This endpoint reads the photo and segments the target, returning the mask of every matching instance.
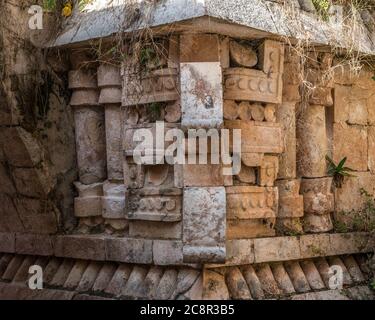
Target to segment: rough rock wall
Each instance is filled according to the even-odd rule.
[[[45,59],[46,53],[34,47],[30,41],[31,32],[28,28],[28,17],[27,8],[34,2],[30,1],[21,1],[16,4],[2,0],[0,12],[0,174],[0,230],[10,232],[55,233],[59,228],[63,220],[70,222],[69,213],[72,207],[73,189],[71,185],[76,174],[73,123],[65,98],[67,94],[63,74],[53,72]],[[63,215],[67,219],[61,219]]]

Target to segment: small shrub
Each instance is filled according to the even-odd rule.
[[[354,170],[348,167],[344,166],[347,159],[347,157],[344,158],[336,165],[330,157],[326,156],[326,159],[328,163],[328,172],[327,170],[328,175],[332,176],[336,187],[341,188],[343,180],[345,176],[355,176],[353,175],[348,172],[353,172]]]

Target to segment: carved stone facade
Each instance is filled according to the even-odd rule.
[[[1,165],[12,158],[12,179],[4,179],[3,190],[13,183],[26,197],[6,202],[9,210],[1,210],[0,237],[0,297],[10,287],[9,296],[13,294],[13,281],[19,281],[32,261],[45,264],[48,290],[47,295],[59,295],[71,299],[93,298],[90,294],[108,298],[195,299],[259,299],[292,296],[305,300],[315,292],[318,297],[338,294],[329,290],[328,274],[330,266],[339,265],[345,274],[344,288],[358,287],[371,296],[363,287],[370,276],[363,258],[373,249],[368,246],[369,229],[358,227],[356,214],[365,212],[366,200],[364,194],[373,198],[375,194],[375,141],[374,82],[370,73],[363,69],[357,77],[349,77],[346,69],[342,74],[332,53],[317,49],[302,57],[296,48],[273,36],[244,27],[243,31],[215,21],[215,31],[193,32],[184,24],[165,35],[161,29],[150,42],[122,40],[120,60],[92,56],[83,45],[69,48],[71,70],[68,75],[75,135],[78,175],[72,187],[76,192],[74,200],[75,227],[67,232],[58,231],[58,218],[44,234],[33,220],[30,233],[21,228],[13,228],[7,218],[13,206],[31,207],[30,217],[40,209],[29,205],[38,194],[26,187],[24,176],[28,165],[17,163],[17,152],[11,157],[5,138],[1,139],[0,157]],[[340,179],[328,171],[327,156],[337,163],[347,156],[346,166],[354,174]],[[20,129],[7,126],[4,137],[13,129],[21,139],[20,145],[27,147],[28,135]],[[174,150],[185,162],[175,163],[168,151],[175,146],[185,148]],[[46,181],[38,192],[48,194],[52,189]],[[43,170],[33,166],[33,171],[41,182]],[[202,131],[209,133],[206,145],[200,140]],[[233,166],[237,155],[241,166],[237,172]],[[219,159],[214,158],[215,146],[221,151]],[[0,165],[0,177],[6,176],[4,167]],[[55,211],[47,201],[44,210]],[[30,147],[35,161],[37,148]],[[215,145],[214,138],[220,138],[220,146]],[[199,162],[203,154],[207,162]]]

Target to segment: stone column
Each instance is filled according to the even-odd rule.
[[[328,134],[331,130],[333,120],[330,118],[326,118],[327,112],[326,108],[332,108],[333,104],[332,90],[333,86],[333,79],[329,77],[329,70],[332,65],[332,55],[327,53],[311,52],[307,63],[305,72],[306,76],[306,81],[310,82],[311,90],[308,86],[303,88],[304,98],[298,110],[297,139],[297,159],[298,175],[302,177],[301,192],[304,197],[304,209],[305,213],[304,228],[305,232],[325,232],[332,229],[331,213],[333,212],[333,197],[331,193],[332,178],[326,178],[327,174],[327,167],[326,156],[331,154],[330,138]]]
[[[189,263],[224,262],[226,257],[226,248],[225,244],[226,234],[226,198],[221,164],[211,163],[209,154],[207,164],[195,164],[189,163],[183,166],[183,183],[184,187],[183,206],[183,261]],[[185,130],[192,128],[199,129],[221,128],[223,122],[223,103],[222,70],[219,59],[219,39],[217,35],[199,34],[185,34],[180,36],[180,72],[182,125]]]
[[[99,94],[97,88],[97,82],[94,69],[90,68],[84,68],[82,64],[84,61],[80,60],[81,57],[73,55],[72,61],[76,69],[69,72],[69,88],[73,90],[70,105],[74,108],[75,131],[76,140],[77,160],[80,183],[76,184],[79,192],[79,198],[75,199],[75,215],[80,218],[81,225],[86,232],[88,228],[98,225],[102,222],[101,213],[101,202],[96,200],[102,195],[101,184],[106,178],[107,173],[106,166],[105,135],[104,112],[102,107],[98,105]],[[96,201],[91,202],[93,196]],[[79,65],[78,60],[83,62]]]
[[[105,62],[99,66],[97,75],[98,85],[100,89],[99,103],[104,107],[105,113],[106,149],[108,180],[104,185],[104,194],[102,200],[103,211],[102,215],[105,220],[106,232],[111,233],[121,232],[125,230],[128,224],[125,218],[125,189],[123,175],[122,136],[122,119],[121,104],[122,94],[120,68],[108,62]]]

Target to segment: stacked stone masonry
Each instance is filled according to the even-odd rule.
[[[352,158],[340,145],[341,132],[346,126],[355,130],[362,125],[370,133],[371,120],[350,120],[350,104],[344,103],[343,86],[357,87],[342,75],[326,80],[326,74],[334,63],[332,55],[327,53],[310,52],[307,66],[301,63],[301,57],[290,47],[285,48],[283,43],[266,39],[260,42],[243,41],[213,34],[185,34],[156,40],[159,49],[154,58],[144,62],[137,60],[139,48],[129,46],[125,48],[132,59],[127,59],[120,67],[104,61],[99,65],[80,66],[79,57],[71,56],[77,68],[70,72],[70,87],[73,91],[71,103],[75,110],[77,157],[80,175],[76,187],[79,195],[75,200],[75,214],[80,220],[78,232],[106,234],[142,241],[160,241],[160,246],[177,252],[181,263],[226,263],[230,260],[228,256],[228,242],[293,234],[330,232],[334,227],[333,215],[338,218],[335,201],[345,189],[336,189],[327,173],[326,154],[337,161],[346,155],[354,171],[364,169],[371,176],[371,154],[366,143],[365,152]],[[187,134],[189,129],[223,129],[230,131],[229,144],[231,155],[235,151],[234,138],[236,128],[241,130],[241,170],[232,176],[224,175],[225,163],[191,164],[169,164],[163,153],[173,142],[158,143],[154,137],[174,129],[183,129],[185,134],[179,142],[189,146],[195,138]],[[153,144],[141,146],[134,140],[139,129],[146,129],[153,135]],[[371,118],[371,89],[366,87],[369,96],[363,102],[366,115]],[[308,91],[302,84],[301,76],[303,68],[313,89]],[[136,150],[147,156],[148,162],[138,163],[133,156]],[[199,145],[195,154],[185,150],[185,159],[200,156]],[[369,81],[359,80],[359,86],[372,86]],[[346,180],[359,180],[353,177]]]

